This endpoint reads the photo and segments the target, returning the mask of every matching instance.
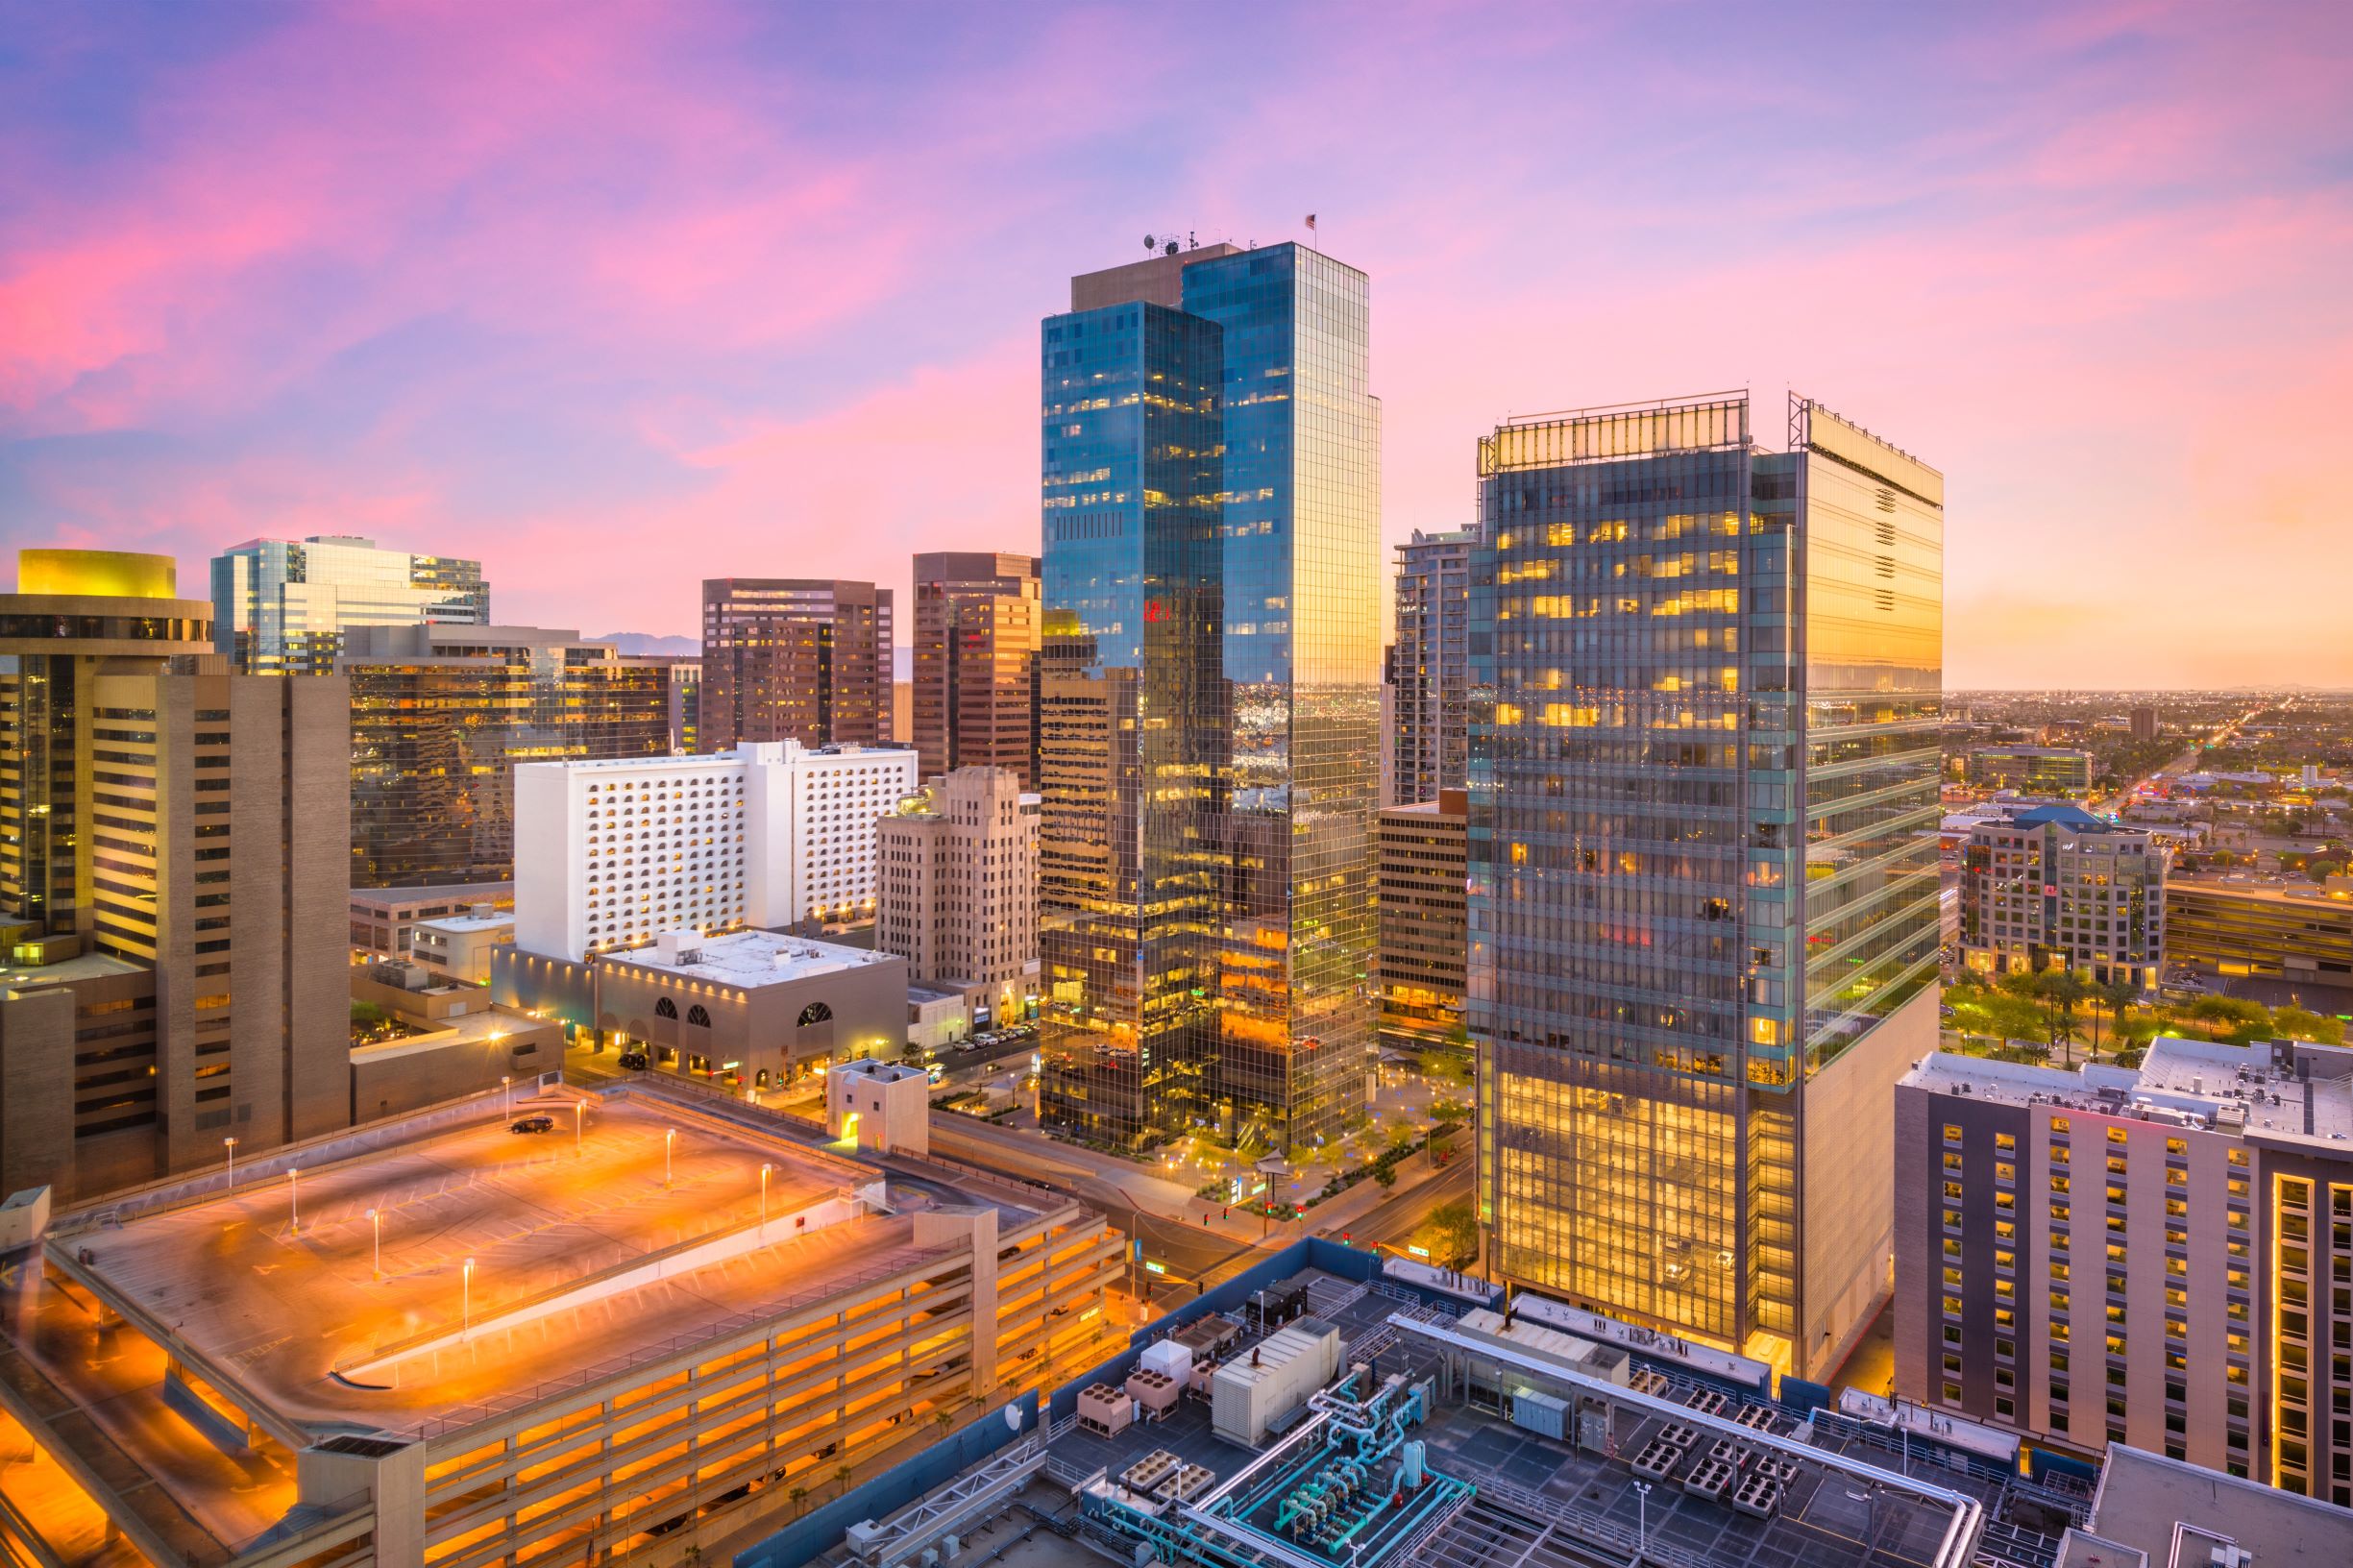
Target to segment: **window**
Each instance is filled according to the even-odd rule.
[[[675,1020],[679,1017],[674,1003],[671,998],[665,996],[657,1000],[655,1011],[657,1017]]]
[[[707,1028],[711,1026],[711,1018],[706,1009],[700,1003],[690,1006],[685,1021],[691,1025]]]
[[[829,1005],[821,1001],[809,1003],[801,1012],[796,1025],[803,1028],[833,1020],[833,1015]]]

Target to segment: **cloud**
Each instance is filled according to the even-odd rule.
[[[2154,654],[2107,606],[2172,604],[2194,561],[2198,628],[2165,653],[2186,679],[2267,657],[2275,677],[2353,680],[2353,647],[2292,646],[2270,628],[2319,616],[2353,550],[2334,522],[2326,464],[2353,355],[2353,128],[2341,103],[2353,35],[2342,8],[2099,4],[2007,14],[1887,10],[1823,24],[1741,11],[1197,6],[1178,14],[1056,7],[846,12],[795,7],[521,4],[390,4],[239,13],[81,12],[44,17],[1,61],[0,250],[0,525],[10,542],[138,541],[198,562],[235,538],[338,528],[485,558],[502,618],[685,632],[701,576],[775,571],[903,580],[918,548],[1035,548],[1036,318],[1059,306],[1062,275],[1124,258],[1146,230],[1275,240],[1317,210],[1320,242],[1374,278],[1373,389],[1384,397],[1388,534],[1467,519],[1476,436],[1505,413],[1749,385],[1770,404],[1791,383],[1926,455],[1951,477],[1948,667],[1957,681],[2065,660],[2079,684],[2132,684]],[[2032,613],[2004,608],[2018,558],[2061,541],[2072,560]],[[2304,568],[2283,582],[2263,550],[2292,551]]]

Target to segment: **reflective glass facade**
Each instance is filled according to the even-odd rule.
[[[1823,1309],[1806,1299],[1808,1259],[1847,1276],[1847,1255],[1884,1242],[1886,1227],[1826,1225],[1818,1246],[1804,1234],[1818,1205],[1885,1206],[1885,1194],[1807,1191],[1811,1139],[1886,1141],[1887,1095],[1865,1090],[1862,1070],[1838,1073],[1839,1116],[1806,1127],[1808,1084],[1935,981],[1943,480],[1930,470],[1809,404],[1792,407],[1792,452],[1760,450],[1744,395],[1655,408],[1600,411],[1507,426],[1482,445],[1483,546],[1471,586],[1470,937],[1467,1017],[1483,1054],[1481,1181],[1496,1263],[1508,1276],[1808,1370]]]
[[[1042,1120],[1095,1141],[1133,1144],[1151,1141],[1207,1111],[1202,1064],[1223,886],[1219,797],[1227,748],[1221,657],[1219,329],[1164,306],[1132,302],[1047,318],[1042,329],[1042,492],[1045,631],[1040,681]]]
[[[489,591],[478,561],[390,551],[359,537],[315,536],[299,541],[255,540],[233,547],[211,562],[216,647],[240,674],[331,674],[349,628],[440,624],[483,625],[489,622]]]
[[[1331,1137],[1364,1102],[1375,1013],[1371,988],[1373,819],[1378,805],[1381,650],[1379,509],[1380,408],[1368,392],[1369,286],[1364,273],[1294,243],[1203,259],[1183,270],[1183,308],[1222,328],[1224,666],[1231,692],[1231,771],[1227,821],[1229,869],[1213,1076],[1223,1123],[1278,1148]]]
[[[501,627],[474,630],[453,627],[362,635],[357,654],[348,653],[340,666],[352,680],[351,888],[506,881],[513,876],[515,763],[661,756],[670,749],[669,665],[621,658],[610,645],[577,643],[569,633]]]
[[[1041,787],[1045,796],[1042,870],[1050,911],[1043,944],[1049,1027],[1042,1108],[1047,1121],[1112,1141],[1148,1140],[1193,1120],[1246,1142],[1274,1147],[1332,1135],[1363,1101],[1373,1027],[1371,871],[1380,698],[1377,403],[1366,393],[1367,287],[1363,274],[1302,247],[1214,248],[1073,280],[1074,311],[1043,324],[1043,498],[1046,631],[1040,701]]]

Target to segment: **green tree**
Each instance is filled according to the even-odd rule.
[[[797,1484],[788,1489],[788,1502],[794,1513],[797,1514],[801,1509],[808,1496],[807,1487]]]
[[[1475,1208],[1469,1199],[1458,1199],[1442,1206],[1431,1214],[1429,1224],[1438,1243],[1439,1254],[1450,1265],[1474,1257],[1478,1246],[1479,1229]]]
[[[837,1498],[846,1495],[853,1473],[851,1467],[845,1463],[837,1466],[833,1473],[833,1479],[837,1487]]]
[[[2281,1037],[2331,1044],[2342,1044],[2344,1026],[2336,1019],[2294,1006],[2275,1009],[2271,1015],[2271,1028]]]
[[[1372,1178],[1385,1190],[1393,1188],[1397,1178],[1393,1164],[1385,1161],[1375,1163],[1371,1171]]]

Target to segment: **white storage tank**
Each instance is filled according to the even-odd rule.
[[[1269,1335],[1250,1350],[1237,1352],[1213,1377],[1211,1390],[1213,1431],[1220,1437],[1254,1449],[1263,1444],[1270,1425],[1303,1405],[1310,1394],[1331,1383],[1338,1368],[1339,1335],[1336,1329],[1317,1318],[1304,1317]]]

